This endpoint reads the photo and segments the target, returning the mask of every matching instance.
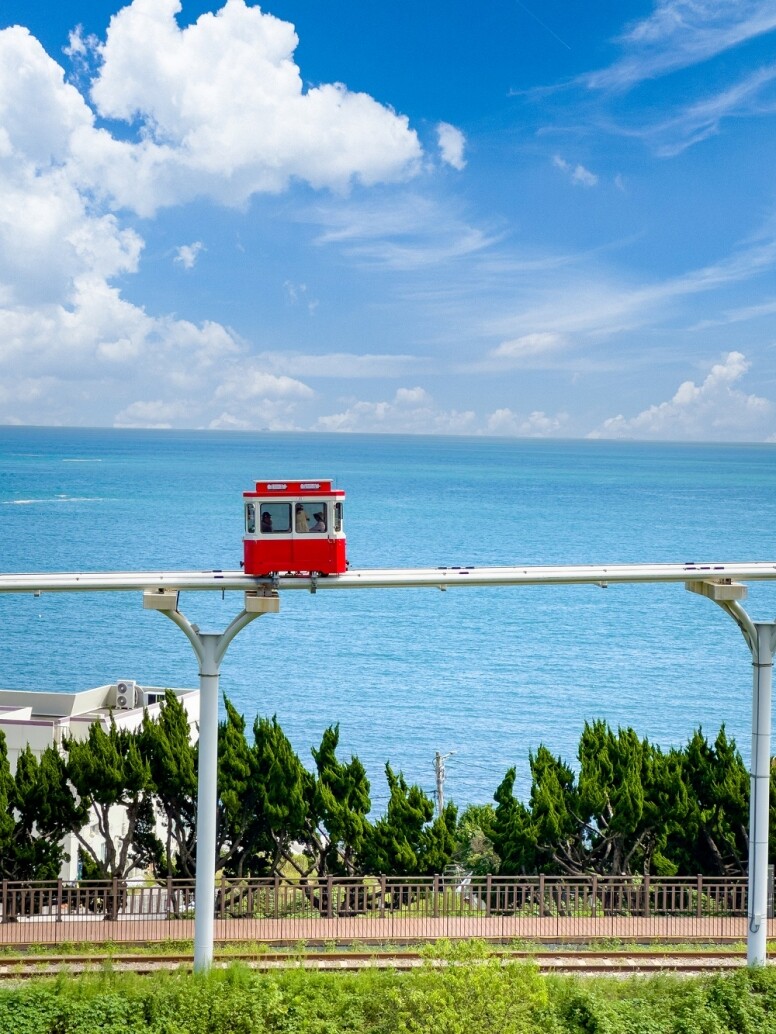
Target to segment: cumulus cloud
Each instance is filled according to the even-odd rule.
[[[238,206],[258,192],[279,192],[295,180],[333,191],[405,179],[420,169],[421,148],[408,120],[372,98],[335,83],[305,86],[293,56],[298,41],[292,25],[237,0],[181,29],[177,24],[180,0],[134,0],[113,16],[104,41],[75,32],[67,49],[75,73],[71,81],[28,31],[18,26],[0,31],[0,380],[5,422],[79,423],[85,420],[133,426],[296,426],[296,406],[313,396],[312,389],[283,370],[264,368],[251,355],[250,346],[227,327],[206,320],[198,324],[165,314],[155,315],[123,298],[120,280],[138,272],[145,242],[126,220],[127,211],[151,218],[161,206],[182,204],[199,197]],[[172,258],[185,269],[193,269],[204,246],[197,241],[179,246]]]
[[[186,415],[187,403],[157,400],[136,401],[117,414],[113,425],[120,428],[146,428],[167,429],[173,427],[176,422]]]
[[[284,400],[261,398],[252,401],[249,409],[241,406],[237,412],[224,411],[214,418],[206,425],[208,430],[258,430],[281,431],[299,431],[304,429],[298,422],[294,405]]]
[[[732,350],[713,366],[701,384],[688,380],[682,383],[669,401],[653,405],[630,419],[620,414],[604,421],[602,426],[588,436],[594,438],[637,438],[675,440],[763,438],[767,436],[773,408],[771,402],[761,397],[743,392],[736,385],[749,369],[750,364],[742,353]]]
[[[477,432],[476,415],[473,411],[443,410],[437,407],[433,399],[422,387],[399,388],[390,401],[353,401],[342,411],[319,418],[316,427],[322,431],[355,432],[367,433],[470,434]]]
[[[486,426],[487,433],[492,435],[514,437],[547,437],[557,434],[562,430],[568,419],[568,414],[560,413],[552,417],[541,411],[533,411],[527,417],[523,417],[508,408],[500,408],[491,413],[487,419]]]
[[[246,361],[231,369],[215,391],[215,398],[221,400],[225,399],[242,402],[263,398],[281,397],[286,398],[311,398],[314,394],[311,388],[298,380],[287,376],[278,376],[268,373],[251,361]]]
[[[553,165],[568,176],[572,184],[589,188],[598,184],[598,176],[580,164],[573,165],[558,155],[555,155],[553,159]]]
[[[189,245],[182,245],[177,248],[174,261],[183,266],[184,269],[189,270],[193,268],[197,260],[200,253],[204,250],[204,246],[201,241],[197,241]]]
[[[292,25],[240,0],[228,0],[216,14],[207,13],[185,28],[179,28],[175,17],[181,9],[180,0],[136,0],[113,16],[104,42],[96,45],[97,68],[90,97],[100,117],[127,122],[135,132],[132,141],[91,137],[76,149],[94,188],[108,191],[117,202],[147,216],[159,207],[206,194],[222,203],[240,205],[256,192],[280,192],[294,177],[318,188],[346,191],[355,180],[367,185],[406,178],[417,170],[422,150],[407,119],[363,93],[353,93],[340,83],[305,87],[293,55],[299,41]]]
[[[436,127],[438,144],[443,161],[457,170],[461,170],[467,165],[464,157],[465,143],[466,143],[464,135],[458,128],[446,122],[439,122]]]

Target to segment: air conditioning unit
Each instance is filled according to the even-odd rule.
[[[122,680],[117,682],[116,687],[116,707],[121,710],[132,709],[136,707],[137,693],[137,685],[135,681],[131,680]]]

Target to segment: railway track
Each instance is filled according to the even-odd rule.
[[[504,951],[497,954],[505,961],[531,961],[543,973],[620,976],[671,972],[684,975],[714,974],[744,967],[747,959],[743,952],[706,951],[673,953],[664,951],[610,952],[571,951],[551,952]],[[21,980],[67,973],[132,972],[140,975],[179,970],[192,970],[191,954],[169,955],[115,954],[94,955],[26,955],[0,957],[0,980]],[[407,970],[427,965],[445,966],[448,961],[412,951],[382,952],[326,951],[295,954],[287,952],[250,953],[215,956],[213,968],[224,968],[233,963],[239,963],[257,971],[265,972],[287,968],[300,968],[318,971],[355,971],[366,968]]]

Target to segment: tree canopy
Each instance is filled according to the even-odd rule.
[[[460,815],[452,801],[437,815],[433,799],[386,762],[387,805],[382,813],[372,816],[370,780],[358,757],[341,758],[339,724],[327,727],[305,766],[275,717],[255,719],[249,735],[243,715],[225,698],[225,716],[219,727],[217,870],[232,879],[271,875],[293,875],[304,883],[314,878],[364,874],[404,876],[441,874],[450,863],[477,875],[566,874],[744,875],[747,871],[749,778],[738,749],[723,727],[711,743],[699,727],[684,746],[663,750],[628,727],[614,730],[602,719],[585,723],[573,765],[542,744],[528,756],[529,789],[525,801],[516,797],[517,769],[511,766],[495,790],[492,803],[469,804]],[[135,731],[95,722],[85,740],[66,739],[62,750],[51,746],[38,757],[28,748],[20,752],[12,774],[4,737],[0,732],[0,876],[8,880],[55,878],[63,860],[63,837],[71,832],[80,846],[84,876],[122,879],[139,866],[159,878],[194,875],[196,856],[197,745],[191,742],[188,716],[174,693],[168,692],[158,712]],[[776,776],[772,781],[771,829],[776,831]],[[84,833],[88,822],[97,833],[98,843]]]

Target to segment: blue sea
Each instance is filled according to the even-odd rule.
[[[333,477],[346,492],[345,523],[351,568],[776,560],[776,445],[720,445],[434,437],[108,430],[0,427],[0,572],[237,569],[242,555],[242,494],[258,478]],[[718,607],[678,586],[644,586],[415,589],[282,594],[281,612],[256,621],[231,644],[222,668],[221,688],[251,724],[255,715],[276,715],[305,764],[327,724],[340,723],[342,756],[359,755],[371,778],[374,809],[385,806],[385,761],[432,793],[435,754],[447,754],[445,796],[460,804],[489,801],[508,767],[517,765],[519,793],[529,790],[528,755],[542,743],[572,764],[584,721],[598,718],[629,727],[665,747],[682,744],[699,724],[711,738],[724,722],[747,761],[750,752],[751,658],[737,627]],[[69,692],[126,678],[150,685],[197,686],[194,652],[178,629],[158,613],[143,611],[140,593],[0,595],[0,687]],[[242,606],[240,593],[181,594],[181,610],[205,630],[221,631]],[[746,608],[755,620],[776,617],[776,583],[751,583]]]

